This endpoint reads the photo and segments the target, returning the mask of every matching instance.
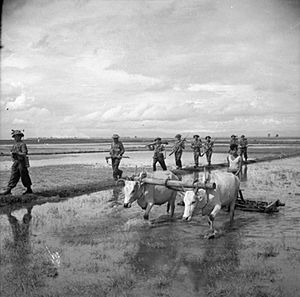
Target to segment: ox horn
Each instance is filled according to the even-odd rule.
[[[137,166],[136,164],[135,169],[134,175],[136,176],[137,174]]]
[[[119,179],[116,181],[116,185],[119,185],[120,183],[121,181],[124,186],[125,182],[125,179]]]

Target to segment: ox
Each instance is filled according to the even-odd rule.
[[[209,189],[203,190],[203,189],[192,191],[186,191],[185,195],[183,199],[185,206],[184,210],[183,219],[184,220],[190,221],[195,210],[202,209],[202,215],[207,215],[211,233],[212,233],[209,237],[213,237],[217,232],[215,231],[213,222],[217,214],[223,206],[227,206],[229,210],[230,214],[230,224],[232,224],[234,215],[235,202],[238,194],[240,183],[239,178],[231,173],[225,172],[214,172],[209,175],[210,182],[216,182],[216,189]]]
[[[149,219],[149,213],[153,205],[161,205],[167,202],[167,212],[169,213],[171,207],[171,217],[173,216],[175,208],[175,201],[177,193],[176,191],[163,186],[147,184],[142,182],[142,177],[146,177],[144,172],[140,174],[140,180],[136,181],[129,180],[125,180],[124,193],[124,207],[129,208],[133,202],[137,200],[137,202],[142,209],[145,209],[144,217],[145,221]],[[178,180],[178,177],[170,171],[156,171],[151,174],[147,173],[147,177],[150,177],[162,179],[167,179]]]

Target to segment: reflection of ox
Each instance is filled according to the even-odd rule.
[[[145,209],[144,219],[149,219],[149,213],[153,205],[161,205],[167,202],[167,211],[168,213],[171,207],[171,216],[173,216],[175,208],[175,201],[177,192],[164,186],[155,185],[143,183],[141,179],[137,181],[125,180],[124,192],[125,196],[124,201],[124,207],[126,208],[130,207],[133,202],[137,200],[137,202],[142,209]],[[146,177],[150,177],[162,179],[167,179],[178,180],[178,177],[169,171],[157,171],[150,175],[148,173]],[[143,172],[140,176],[142,176]]]
[[[230,213],[230,225],[233,221],[235,202],[238,194],[240,182],[237,176],[233,175],[232,173],[222,172],[215,172],[210,174],[210,182],[216,182],[216,189],[207,189],[205,190],[201,189],[196,192],[192,191],[186,191],[184,198],[185,209],[184,210],[183,219],[189,221],[191,220],[193,213],[197,205],[197,209],[202,209],[202,215],[208,215],[208,220],[212,233],[216,234],[213,224],[214,219],[216,215],[220,210],[222,206],[228,206]]]

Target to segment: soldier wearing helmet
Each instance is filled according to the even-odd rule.
[[[232,147],[232,145],[236,147],[237,149],[239,144],[239,143],[238,139],[236,135],[231,135],[231,137],[229,145],[230,148]],[[230,149],[229,149],[228,153],[229,152],[232,150]]]
[[[211,136],[206,136],[205,139],[206,141],[204,143],[204,150],[206,155],[207,163],[208,161],[208,166],[212,165],[211,164],[211,160],[213,151],[214,142],[211,141]]]
[[[122,175],[123,171],[119,169],[120,162],[125,151],[123,144],[119,139],[119,135],[114,133],[112,137],[113,141],[111,144],[110,154],[112,163],[113,174],[113,178],[116,180],[117,180],[122,177]]]
[[[168,144],[168,142],[162,142],[162,138],[158,137],[154,139],[154,143],[148,145],[149,149],[154,151],[153,160],[153,171],[156,171],[156,167],[157,161],[165,172],[166,169],[167,171],[167,167],[165,163],[165,157],[164,152],[165,154],[165,148],[164,144]]]
[[[195,135],[193,136],[194,140],[191,145],[192,150],[193,149],[194,158],[194,162],[195,164],[194,166],[196,169],[199,165],[199,157],[201,156],[202,142],[198,135]]]
[[[12,166],[10,179],[8,183],[6,191],[0,194],[4,195],[11,194],[11,189],[15,188],[21,177],[22,185],[28,189],[22,195],[33,193],[31,187],[32,183],[28,172],[29,162],[27,155],[28,151],[26,144],[21,140],[24,135],[20,130],[12,130],[11,136],[14,138],[14,143],[11,149],[11,155],[13,163]]]
[[[175,160],[176,168],[178,169],[182,169],[182,164],[181,159],[183,151],[184,148],[185,150],[185,140],[187,139],[181,139],[181,135],[179,134],[178,134],[175,136],[176,140],[173,150],[175,156]]]
[[[245,135],[241,135],[241,138],[239,144],[240,151],[240,155],[243,160],[244,157],[245,162],[247,162],[248,154],[247,155],[248,142],[247,137],[246,139]]]

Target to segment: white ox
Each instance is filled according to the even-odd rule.
[[[202,209],[202,215],[207,215],[210,228],[212,235],[216,234],[213,224],[215,218],[217,214],[223,206],[228,206],[230,213],[230,224],[232,224],[234,215],[235,202],[238,195],[239,188],[240,184],[239,178],[231,173],[225,172],[214,172],[209,175],[209,182],[216,182],[216,189],[209,189],[205,190],[201,189],[197,191],[186,191],[185,195],[183,200],[185,205],[183,219],[184,220],[190,221],[195,210],[198,209]]]
[[[144,183],[140,181],[125,180],[124,193],[124,207],[129,208],[133,202],[137,200],[137,202],[142,209],[145,209],[144,217],[145,221],[149,219],[149,213],[153,205],[161,205],[167,202],[167,211],[168,213],[171,207],[171,216],[173,216],[175,208],[175,202],[177,191],[168,188],[164,186],[155,185],[149,184]],[[150,174],[148,172],[146,177],[153,177],[153,178],[178,180],[178,177],[170,171],[157,171]],[[141,172],[140,177],[145,174]]]

